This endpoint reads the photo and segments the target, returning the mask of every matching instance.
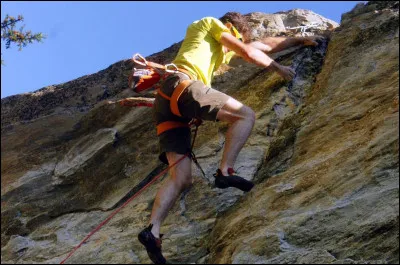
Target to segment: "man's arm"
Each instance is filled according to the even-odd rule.
[[[246,43],[249,45],[264,52],[265,53],[271,53],[272,47],[270,45],[262,43],[263,42],[257,41],[252,41],[254,42]]]
[[[307,46],[317,46],[318,44],[317,40],[319,40],[323,38],[320,36],[308,36],[306,37],[268,37],[264,38],[260,41],[255,41],[256,45],[260,46],[260,45],[256,43],[262,42],[261,43],[269,48],[269,51],[265,51],[263,52],[271,53],[275,53],[292,47],[300,45]]]
[[[249,62],[266,68],[270,70],[275,71],[280,75],[287,80],[292,80],[295,74],[295,71],[289,67],[283,66],[279,64],[272,59],[262,50],[254,47],[248,44],[243,43],[228,33],[224,32],[221,36],[220,43],[229,49],[233,51],[245,60]],[[268,49],[267,46],[263,48]]]

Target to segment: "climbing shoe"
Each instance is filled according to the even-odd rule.
[[[153,224],[150,224],[149,226],[139,233],[138,238],[139,240],[145,247],[149,257],[153,262],[155,264],[166,264],[166,260],[163,256],[161,251],[161,247],[162,241],[161,239],[162,235],[160,235],[160,239],[155,237],[152,233],[151,231]]]
[[[228,171],[229,176],[224,176],[219,168],[215,174],[214,173],[215,181],[215,186],[221,189],[224,189],[230,187],[234,187],[246,192],[250,191],[253,187],[254,185],[252,182],[245,179],[239,176],[234,175],[235,171],[231,168],[229,168]]]

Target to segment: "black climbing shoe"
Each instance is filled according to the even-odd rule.
[[[214,173],[215,181],[215,186],[219,188],[224,189],[230,187],[234,187],[246,192],[250,191],[253,187],[254,185],[252,182],[245,179],[239,176],[234,175],[234,173],[233,169],[229,168],[228,170],[229,176],[224,176],[219,168],[215,174]]]
[[[162,235],[160,235],[160,239],[155,237],[152,233],[151,230],[153,225],[151,223],[149,226],[139,233],[138,238],[141,243],[146,247],[146,250],[150,259],[152,260],[154,264],[166,264],[166,260],[163,256],[161,251],[161,247],[162,241],[161,239]]]

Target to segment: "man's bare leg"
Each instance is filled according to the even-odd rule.
[[[160,226],[167,216],[169,211],[173,206],[181,193],[192,184],[191,165],[191,159],[188,157],[186,157],[176,165],[169,170],[169,176],[157,193],[153,207],[150,221],[153,225],[151,231],[154,236],[158,238],[160,237]],[[183,155],[172,152],[167,152],[166,154],[168,159],[169,165],[171,165],[181,158]]]
[[[220,171],[221,169],[223,175],[228,175],[227,168],[233,168],[234,164],[239,153],[242,148],[250,135],[252,129],[254,125],[255,119],[255,114],[253,110],[234,99],[230,98],[221,110],[218,112],[217,117],[218,120],[230,123],[226,136],[223,154],[220,166]]]

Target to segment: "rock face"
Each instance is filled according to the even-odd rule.
[[[291,33],[303,33],[306,35],[313,35],[313,33],[317,33],[321,34],[321,31],[329,30],[340,26],[335,22],[325,18],[309,10],[295,9],[285,12],[280,12],[273,14],[266,14],[257,12],[249,14],[248,18],[253,30],[253,35],[255,38],[266,35],[270,36],[291,35]]]
[[[222,123],[206,123],[200,127],[194,151],[207,177],[202,179],[199,169],[192,167],[195,180],[191,191],[175,205],[162,228],[164,254],[170,262],[196,263],[398,263],[399,195],[399,114],[399,31],[398,2],[372,2],[358,5],[350,12],[343,15],[340,27],[310,11],[294,10],[272,14],[253,13],[248,15],[252,24],[254,40],[268,35],[321,34],[332,31],[330,38],[319,43],[318,47],[294,49],[274,56],[280,63],[294,67],[297,75],[289,84],[275,74],[238,60],[221,68],[212,86],[247,104],[256,112],[257,120],[251,136],[238,158],[236,167],[239,174],[256,182],[255,188],[247,194],[234,189],[218,190],[211,183],[221,155],[227,125]],[[2,177],[2,263],[59,263],[93,229],[164,167],[157,161],[158,145],[150,108],[130,108],[103,102],[126,97],[127,77],[133,65],[127,60],[115,64],[98,73],[63,84],[45,88],[35,92],[2,99],[1,171]],[[138,233],[148,222],[156,191],[162,185],[159,180],[118,213],[69,259],[66,263],[150,263],[146,252],[136,238]],[[180,47],[178,43],[147,59],[160,63],[170,62]],[[313,28],[300,28],[314,23]]]

